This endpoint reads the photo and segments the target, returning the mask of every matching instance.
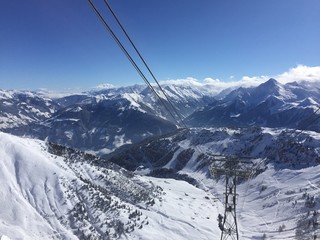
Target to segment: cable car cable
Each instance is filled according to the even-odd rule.
[[[104,0],[105,5],[106,5],[113,16],[125,35],[132,46],[138,55],[150,74],[156,83],[160,90],[162,92],[169,103],[171,107],[185,128],[187,128],[187,127],[178,111],[177,110],[176,108],[170,100],[168,96],[164,90],[159,83],[159,82],[144,59],[134,43],[133,42],[132,40],[123,26],[108,2],[106,1],[108,0]]]
[[[147,85],[158,98],[159,99],[161,103],[169,113],[173,119],[174,120],[175,120],[177,124],[181,129],[181,126],[179,122],[171,111],[163,101],[163,100],[158,94],[148,80],[131,56],[127,50],[125,48],[119,39],[115,34],[111,28],[101,14],[94,4],[93,4],[91,0],[87,0],[89,4],[99,18],[111,35],[125,55]]]

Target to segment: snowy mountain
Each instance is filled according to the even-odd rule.
[[[199,85],[192,83],[175,83],[173,84],[164,84],[162,87],[166,93],[169,98],[177,109],[180,114],[184,117],[186,117],[193,113],[197,109],[205,106],[213,101],[214,97],[217,93],[213,89],[209,87],[209,88],[205,85]]]
[[[168,121],[151,114],[146,111],[139,104],[124,97],[118,98],[99,99],[87,104],[72,105],[61,109],[45,121],[30,125],[24,134],[38,138],[80,149],[91,151],[98,154],[107,153],[125,144],[136,143],[149,136],[159,135],[170,132],[176,129],[175,125]]]
[[[116,87],[107,85],[87,92],[75,94],[69,94],[66,96],[49,99],[45,92],[34,93],[26,92],[2,91],[2,112],[1,124],[3,131],[22,136],[26,135],[40,139],[46,139],[53,142],[99,154],[104,154],[112,151],[125,144],[136,143],[150,136],[155,136],[167,133],[176,129],[175,122],[171,123],[173,120],[150,90],[141,85],[137,85],[125,87]],[[192,88],[185,86],[175,87],[169,92],[169,86],[166,86],[168,94],[180,112],[184,112],[186,115],[194,111],[197,107],[201,107],[209,103],[211,98],[206,96],[197,89],[193,90]]]
[[[320,134],[312,131],[302,133],[292,130],[253,127],[251,128],[220,128],[181,130],[175,133],[141,143],[125,150],[119,149],[113,153],[109,160],[117,163],[140,174],[144,174],[164,178],[174,178],[189,182],[201,189],[205,189],[222,202],[224,201],[225,181],[222,175],[211,176],[209,169],[214,165],[221,164],[220,156],[236,156],[253,163],[248,169],[251,177],[247,180],[238,181],[238,207],[237,211],[240,239],[311,239],[320,231],[318,218],[320,207],[320,182],[319,178],[320,162]]]
[[[180,114],[185,117],[191,114],[198,108],[205,106],[211,102],[216,92],[211,89],[206,87],[202,85],[198,85],[192,82],[184,83],[185,84],[179,83],[166,84],[162,84],[162,88],[166,93],[169,98],[177,109]],[[173,121],[172,117],[168,113],[159,100],[149,88],[143,85],[132,85],[134,86],[120,87],[109,87],[105,89],[99,90],[95,90],[88,92],[92,95],[98,97],[98,96],[117,97],[124,97],[129,98],[133,101],[140,105],[144,105],[148,107],[148,112],[153,114],[167,119]],[[169,104],[166,99],[166,97],[160,90],[158,86],[154,86],[154,88],[157,93],[162,99],[163,102],[171,109]]]
[[[137,143],[146,138],[167,133],[176,129],[174,121],[159,101],[149,89],[142,85],[119,87],[107,85],[87,92],[58,97],[49,98],[44,92],[10,91],[1,91],[0,120],[0,126],[3,131],[22,136],[24,135],[54,142],[98,154],[103,154],[111,152],[125,144]],[[285,127],[320,131],[319,114],[313,114],[319,107],[320,91],[315,84],[308,82],[281,84],[274,79],[270,80],[254,88],[239,88],[230,92],[226,89],[220,94],[208,85],[203,85],[191,80],[163,84],[163,88],[180,114],[186,118],[186,122],[191,126],[203,127],[222,126],[246,127],[250,126]],[[165,99],[157,87],[156,92]],[[214,96],[222,99],[215,101]]]
[[[0,191],[2,198],[0,210],[0,235],[1,239],[98,239],[186,239],[190,237],[194,239],[216,239],[219,235],[218,227],[212,224],[221,205],[210,194],[187,183],[170,179],[164,180],[135,175],[111,163],[106,162],[101,166],[99,158],[57,145],[49,144],[42,141],[15,137],[4,133],[0,133],[0,178],[1,182]]]
[[[53,100],[36,93],[37,92],[23,91],[8,91],[0,90],[0,129],[8,129],[16,127],[25,126],[31,123],[37,122],[48,118],[60,107]]]
[[[51,99],[47,98],[43,92],[39,93],[8,91],[1,91],[0,122],[1,130],[21,136],[26,135],[40,139],[46,139],[53,142],[84,150],[87,150],[97,154],[110,152],[122,145],[127,144],[136,143],[149,136],[158,135],[172,131],[176,129],[175,125],[163,118],[156,115],[154,110],[144,104],[138,92],[143,88],[139,85],[123,88],[114,88],[107,90],[101,90],[88,93],[69,95],[64,97]]]
[[[305,83],[290,83],[283,85],[271,78],[270,80],[254,88],[238,88],[230,93],[222,99],[215,101],[207,106],[195,112],[188,117],[186,121],[192,126],[215,127],[219,126],[234,127],[262,126],[269,127],[284,127],[320,131],[320,126],[319,121],[314,121],[319,117],[319,113],[315,114],[320,105],[320,88],[313,87]]]

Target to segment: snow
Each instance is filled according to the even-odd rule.
[[[75,107],[70,110],[72,112],[76,112],[74,113],[78,112],[81,112],[83,109],[79,106],[77,106]],[[68,110],[67,109],[67,111],[68,111]]]
[[[319,111],[319,109],[318,111],[320,105],[315,100],[311,98],[306,98],[299,102],[297,102],[295,107],[305,109],[313,109],[314,114],[315,113]],[[320,100],[319,98],[318,102]]]
[[[0,90],[0,97],[1,101],[3,98],[4,100],[13,98],[14,91],[8,91]]]
[[[1,235],[3,236],[0,236],[0,240],[10,240],[10,238],[5,235]]]
[[[300,170],[293,170],[285,169],[281,171],[276,171],[270,164],[268,170],[263,173],[248,183],[239,185],[240,194],[246,197],[242,209],[238,215],[243,227],[242,230],[243,237],[249,237],[265,232],[268,237],[277,237],[277,239],[283,239],[294,238],[296,233],[298,220],[302,218],[306,215],[308,210],[311,211],[315,208],[308,209],[305,205],[306,201],[305,192],[313,196],[317,196],[320,192],[319,185],[319,174],[320,166],[313,167]],[[285,230],[279,233],[279,226],[285,225]],[[260,187],[265,186],[265,188]]]
[[[235,118],[239,117],[241,114],[230,114],[230,117]]]
[[[48,147],[45,142],[26,138],[21,138],[0,132],[0,193],[2,200],[0,211],[0,232],[1,240],[14,239],[81,239],[74,234],[80,229],[83,234],[101,239],[97,234],[109,231],[110,239],[192,239],[218,239],[220,232],[216,223],[217,212],[221,210],[222,204],[209,193],[185,182],[169,179],[159,179],[134,175],[130,179],[124,176],[124,170],[113,170],[96,167],[86,162],[73,162],[47,152]],[[131,196],[139,196],[149,192],[155,194],[153,198],[154,204],[146,204],[142,201],[135,203],[130,200]],[[110,228],[113,221],[121,221],[133,230],[117,236],[116,228]],[[107,205],[99,203],[105,197],[104,193],[110,186],[112,190],[110,197],[110,210],[104,211],[99,208]],[[78,208],[78,214],[83,213],[85,218],[78,222],[74,210]],[[139,213],[138,217],[129,215],[135,212]],[[68,223],[73,218],[72,229]],[[112,206],[119,206],[118,210]],[[101,192],[96,190],[104,188]],[[122,198],[122,195],[130,197]],[[89,186],[97,186],[93,188]]]
[[[14,90],[8,91],[0,91],[0,98],[1,102],[0,111],[0,129],[8,129],[22,126],[50,117],[55,110],[56,105],[54,104],[52,100],[45,97],[38,93],[31,92],[27,91],[18,91]]]
[[[23,115],[19,115],[19,117],[15,115],[8,113],[4,113],[3,116],[0,116],[0,129],[4,129],[16,127],[22,125],[27,125],[28,121],[32,121],[32,119],[28,117]]]
[[[71,131],[66,131],[64,132],[66,136],[69,140],[72,140],[74,134],[73,131],[69,130]]]
[[[12,106],[14,104],[6,101],[5,101],[1,103],[6,106]]]
[[[210,178],[202,171],[197,171],[197,158],[200,152],[195,152],[181,173],[186,173],[198,181],[199,189],[183,181],[168,179],[160,179],[142,176],[134,176],[130,181],[121,177],[122,169],[118,172],[107,170],[106,175],[102,175],[104,170],[87,163],[76,162],[72,165],[66,163],[62,158],[48,153],[46,144],[41,141],[16,137],[0,132],[0,180],[2,184],[0,188],[0,193],[3,197],[2,206],[0,210],[0,234],[7,236],[11,239],[52,239],[57,238],[78,239],[71,228],[58,219],[67,214],[81,201],[85,203],[83,210],[87,208],[91,218],[103,222],[116,218],[124,222],[128,222],[128,213],[126,209],[138,210],[141,214],[135,230],[119,236],[120,239],[218,239],[220,235],[216,220],[218,213],[223,214],[223,193],[225,187],[223,177],[217,181]],[[297,169],[278,169],[272,164],[268,164],[266,171],[251,179],[238,185],[238,207],[237,211],[240,239],[253,239],[262,238],[264,233],[269,239],[284,239],[295,238],[300,234],[311,237],[312,227],[308,232],[304,232],[311,217],[307,215],[309,211],[319,210],[320,179],[320,166]],[[108,181],[119,185],[124,192],[139,189],[159,189],[160,196],[153,198],[155,204],[149,205],[139,202],[135,204],[123,202],[119,197],[111,195],[112,203],[121,202],[127,206],[115,215],[95,209],[95,205],[83,200],[90,196],[90,192],[84,192],[77,196],[68,193],[67,189],[80,188],[80,178],[91,182],[97,186],[105,187],[105,183],[100,180],[100,176],[108,177]],[[220,131],[211,129],[214,134],[213,142],[206,142],[203,134],[201,152],[213,148],[209,144],[232,145],[231,139],[228,134],[238,134],[246,139],[250,139],[251,135],[259,132],[249,131],[245,135],[237,130]],[[261,131],[268,136],[261,139],[266,143],[259,143],[257,147],[267,144],[272,138],[281,136],[281,130],[273,130],[269,128],[265,128]],[[194,143],[190,139],[180,141],[180,151],[187,149]],[[76,226],[88,235],[92,233],[89,225],[85,222]],[[309,199],[314,199],[315,206],[307,207],[308,201],[314,201]],[[107,231],[107,225],[102,226],[100,231]],[[174,166],[173,160],[168,167]],[[319,134],[313,133],[319,140]],[[101,196],[102,192],[93,194]],[[217,145],[212,149],[220,149]]]
[[[240,239],[262,239],[264,233],[268,239],[300,239],[298,236],[305,236],[301,239],[311,239],[313,235],[312,230],[312,226],[308,227],[306,223],[302,225],[303,219],[312,219],[312,214],[308,215],[308,212],[312,212],[320,209],[319,203],[320,185],[320,166],[306,168],[301,170],[294,170],[286,169],[279,171],[275,170],[273,165],[269,164],[267,170],[258,176],[238,185],[237,190],[238,195],[237,202],[237,217]],[[210,189],[211,196],[217,196],[220,201],[224,201],[224,194],[225,182],[221,178],[218,182],[214,182],[202,174],[189,170],[188,174],[199,181],[204,189]],[[305,202],[314,197],[315,199],[315,207],[307,207]],[[216,212],[223,214],[223,209],[219,208]],[[300,230],[301,230],[303,235],[297,235]]]
[[[149,209],[144,210],[143,213],[149,216],[149,225],[143,227],[137,234],[137,238],[131,238],[134,239],[144,239],[149,240],[158,239],[169,240],[173,239],[177,240],[194,239],[218,239],[220,235],[220,231],[216,223],[217,213],[222,210],[222,204],[209,193],[195,187],[183,181],[179,181],[170,179],[160,179],[148,177],[153,183],[161,187],[166,194],[163,196],[161,201],[156,201],[156,204]]]
[[[296,139],[289,138],[294,134],[294,130],[283,129],[257,128],[239,129],[216,128],[206,129],[192,129],[173,134],[162,142],[158,139],[158,145],[163,146],[166,141],[170,140],[170,144],[160,149],[155,155],[162,152],[165,157],[167,151],[171,153],[172,158],[163,163],[162,168],[171,168],[179,174],[185,174],[194,179],[197,187],[213,196],[221,205],[224,200],[225,184],[224,177],[211,178],[207,167],[214,159],[209,159],[206,166],[206,158],[200,158],[203,153],[251,156],[250,160],[258,170],[258,175],[251,175],[249,180],[238,183],[237,192],[237,219],[239,226],[240,239],[263,239],[263,235],[270,239],[309,239],[319,231],[318,227],[308,227],[308,223],[311,219],[313,212],[320,210],[320,167],[319,163],[320,149],[320,134],[316,132],[306,131]],[[145,152],[146,157],[158,147],[150,141],[136,151]],[[138,167],[136,171],[141,174],[148,174],[152,169],[149,165],[159,167],[156,160],[148,165]],[[182,152],[188,150],[190,154],[183,154],[184,167],[180,170],[176,165]],[[224,210],[219,208],[214,214],[223,214]],[[174,138],[177,145],[171,145]],[[191,215],[185,214],[186,219]]]
[[[139,110],[141,112],[146,113],[146,111],[142,109],[140,104],[139,103],[143,102],[143,100],[142,96],[138,93],[125,93],[121,95],[122,97],[130,102],[130,107],[128,108],[131,108]]]
[[[239,228],[240,239],[262,239],[264,233],[268,239],[299,239],[300,234],[305,237],[301,239],[312,239],[313,230],[311,226],[308,230],[307,223],[312,218],[307,216],[309,211],[320,210],[320,198],[318,197],[320,193],[320,166],[316,165],[312,167],[300,168],[296,165],[297,169],[280,168],[272,164],[267,164],[267,170],[252,179],[240,184],[237,189],[238,194],[238,209],[237,213]],[[203,189],[210,189],[211,193],[223,201],[224,197],[223,195],[225,184],[223,178],[215,183],[206,177],[205,173],[197,170],[197,166],[194,161],[196,153],[194,154],[185,167],[180,173],[186,173],[200,182]],[[284,129],[277,129],[263,128],[262,133],[267,134],[256,143],[252,152],[253,155],[263,151],[266,145],[270,144],[274,138],[278,138]],[[310,142],[317,142],[312,145],[315,149],[319,148],[319,141],[320,134],[315,132],[306,132],[302,138],[305,142],[308,135],[314,139]],[[209,142],[201,146],[203,153],[208,149],[218,149],[222,144],[226,140]],[[306,157],[299,159],[301,166],[305,166],[308,160],[312,166],[312,160]],[[315,207],[306,207],[306,202],[314,197],[315,199]],[[249,134],[245,138],[250,138]],[[228,146],[233,146],[229,142]],[[292,156],[291,161],[295,161]]]
[[[95,98],[97,103],[101,102],[107,99],[108,99],[106,95],[102,94],[98,95],[96,95]]]
[[[53,119],[53,121],[60,122],[67,121],[76,122],[80,121],[80,119],[72,118],[63,118],[61,119]]]
[[[123,135],[117,135],[114,137],[113,146],[114,144],[115,148],[118,148],[122,146],[123,145],[128,144],[132,144],[132,141],[129,139],[125,140],[125,134],[121,134]]]
[[[57,185],[59,177],[70,175],[61,168],[57,167],[45,154],[41,153],[42,144],[37,141],[26,140],[0,133],[0,157],[1,161],[0,174],[0,180],[2,184],[0,189],[2,200],[0,211],[0,232],[14,239],[41,239],[47,234],[54,234],[53,225],[56,231],[66,231],[55,222],[50,223],[43,217],[54,214],[52,206],[56,206],[60,200],[61,192],[61,187]],[[70,234],[65,234],[72,239]]]

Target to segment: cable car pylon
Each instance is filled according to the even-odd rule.
[[[213,177],[224,175],[225,177],[225,182],[224,205],[224,215],[218,214],[218,225],[221,231],[221,240],[225,240],[229,239],[234,240],[239,240],[238,226],[237,221],[236,213],[237,199],[237,183],[241,177],[241,179],[247,179],[251,176],[252,172],[252,162],[244,160],[240,160],[240,158],[236,157],[214,157],[213,163],[211,166],[210,171]]]

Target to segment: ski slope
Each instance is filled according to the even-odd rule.
[[[217,214],[222,208],[222,204],[208,192],[195,187],[185,182],[169,179],[159,179],[135,175],[113,165],[103,168],[90,164],[74,152],[70,154],[73,158],[68,159],[64,156],[57,156],[48,152],[48,145],[43,141],[17,137],[0,132],[0,179],[1,183],[0,192],[2,198],[0,210],[0,240],[15,239],[33,240],[38,239],[166,239],[217,239],[220,234],[216,221]]]

